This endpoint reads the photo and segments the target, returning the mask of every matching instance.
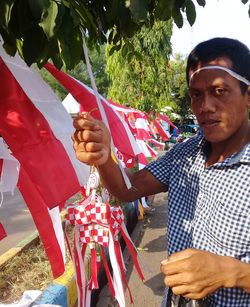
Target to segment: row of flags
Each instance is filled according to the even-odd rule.
[[[89,166],[79,162],[76,158],[72,145],[71,136],[74,132],[71,117],[52,90],[43,80],[37,71],[28,67],[18,55],[11,57],[7,55],[0,45],[0,77],[1,81],[0,94],[0,141],[0,192],[13,189],[13,182],[17,185],[32,215],[52,268],[53,276],[56,278],[65,272],[65,250],[63,233],[61,223],[60,212],[69,198],[78,192],[86,185],[90,171]],[[169,136],[161,125],[161,119],[173,125],[168,118],[158,114],[151,124],[148,115],[143,112],[120,105],[101,97],[101,101],[108,120],[113,141],[118,153],[117,155],[122,161],[126,167],[132,167],[138,158],[139,168],[146,166],[148,157],[156,157],[156,152],[149,143],[163,148],[164,143],[157,141],[154,136],[156,132],[165,142]],[[93,117],[101,120],[101,116],[94,93],[89,87],[65,73],[56,69],[52,64],[48,63],[44,66],[68,91],[79,105],[79,112],[90,112]],[[7,160],[6,156],[1,155],[2,151],[7,152],[17,163],[16,169],[17,178],[7,187],[3,188],[4,177],[6,173],[3,167]],[[0,236],[5,237],[2,225],[0,220]]]

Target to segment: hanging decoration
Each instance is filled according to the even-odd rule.
[[[121,235],[122,236],[131,255],[135,266],[141,279],[144,280],[137,258],[137,254],[136,249],[127,231],[124,221],[124,217],[122,209],[118,206],[111,206],[107,201],[103,202],[102,198],[95,192],[99,185],[99,176],[93,167],[86,189],[87,198],[81,202],[68,205],[66,218],[68,224],[74,225],[74,241],[73,248],[68,244],[75,267],[76,278],[78,291],[78,307],[90,307],[90,301],[91,291],[98,288],[98,273],[100,266],[100,258],[102,258],[104,267],[106,274],[111,295],[116,299],[120,307],[125,306],[124,289],[124,283],[129,292],[131,303],[133,303],[132,295],[127,282],[125,273],[126,269],[124,264],[123,257],[119,241]],[[91,277],[89,280],[85,271],[84,262],[87,249],[90,249],[91,261]],[[111,275],[106,257],[107,252],[113,272],[113,278]]]

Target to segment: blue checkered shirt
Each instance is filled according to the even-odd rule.
[[[168,255],[189,248],[204,250],[221,255],[234,257],[243,262],[250,263],[250,144],[246,145],[242,150],[223,161],[205,168],[207,142],[201,136],[197,136],[184,143],[178,144],[156,161],[149,164],[146,168],[161,182],[169,187],[168,202]],[[250,294],[239,288],[221,288],[208,298],[210,307],[250,307]]]

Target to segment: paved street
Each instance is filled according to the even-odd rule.
[[[14,194],[12,197],[11,193],[7,193],[7,192],[3,194],[3,203],[0,209],[0,220],[4,226],[7,233],[7,237],[0,241],[0,255],[7,251],[18,243],[36,230],[33,220],[27,207],[18,189],[16,189]]]

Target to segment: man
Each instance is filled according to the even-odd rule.
[[[165,275],[165,283],[169,288],[167,306],[171,306],[170,297],[177,295],[194,300],[206,298],[207,306],[226,307],[243,307],[250,306],[250,130],[248,115],[250,104],[250,50],[239,41],[226,38],[215,38],[199,44],[190,54],[188,58],[186,71],[192,110],[204,134],[198,134],[186,142],[178,144],[161,158],[148,165],[145,169],[129,175],[133,188],[127,190],[118,167],[110,157],[110,137],[104,125],[86,114],[75,121],[74,149],[79,160],[89,164],[94,164],[98,167],[103,183],[113,195],[125,201],[129,201],[147,195],[154,194],[168,190],[168,258],[161,263],[161,270]]]

